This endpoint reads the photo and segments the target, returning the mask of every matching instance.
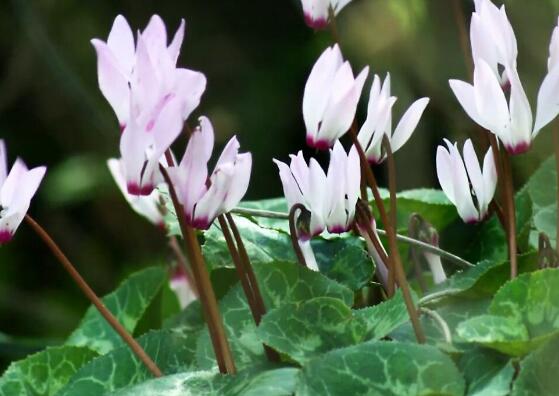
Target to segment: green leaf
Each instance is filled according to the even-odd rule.
[[[244,201],[239,204],[239,207],[244,208],[263,210],[285,213],[289,213],[289,210],[286,199],[283,197],[266,199],[255,201]],[[289,223],[287,219],[278,219],[262,217],[258,217],[249,217],[250,219],[261,227],[279,230],[289,233]]]
[[[142,362],[138,360],[128,346],[122,346],[86,364],[72,377],[70,381],[56,396],[97,396],[143,382],[153,377]],[[194,357],[196,334],[165,330],[151,331],[137,340],[145,351],[154,361],[164,374],[168,375],[188,370],[195,369]]]
[[[325,277],[325,276],[294,263],[286,262],[273,262],[271,263],[254,265],[255,274],[268,311],[278,307],[283,304],[300,303],[316,297],[329,297],[341,299],[347,306],[351,306],[353,302],[353,292],[347,288]],[[261,342],[256,335],[256,327],[241,287],[237,285],[220,301],[219,306],[227,336],[232,350],[237,368],[241,369],[266,360]],[[216,364],[213,350],[207,329],[204,329],[198,341],[197,354],[197,361],[200,369],[212,369]]]
[[[279,368],[279,369],[264,371],[246,370],[234,375],[221,375],[211,371],[188,372],[147,381],[139,385],[116,392],[106,396],[153,396],[170,395],[193,396],[219,396],[224,395],[233,396],[237,395],[248,396],[289,396],[293,394],[295,389],[299,370],[295,368]]]
[[[536,212],[533,218],[533,225],[535,229],[534,231],[530,233],[530,245],[536,248],[538,247],[539,233],[543,232],[548,236],[552,245],[555,245],[556,233],[557,211],[557,207],[555,203],[553,205],[542,208]]]
[[[361,341],[365,333],[366,329],[364,321],[353,317],[351,309],[341,300],[329,297],[318,297],[299,304],[294,303],[284,304],[265,315],[257,331],[258,336],[263,342],[279,352],[284,353],[294,360],[302,364],[316,356],[333,349],[353,345]]]
[[[0,379],[0,396],[48,396],[53,395],[65,385],[76,372],[79,368],[98,355],[96,352],[84,347],[64,346],[58,347],[50,347],[42,351],[32,355],[23,360],[11,364]]]
[[[458,365],[465,377],[467,385],[467,396],[504,396],[509,395],[510,389],[514,374],[514,368],[509,358],[498,353],[490,350],[479,348],[474,348],[463,355],[460,359]]]
[[[451,359],[434,347],[408,343],[373,341],[333,351],[313,360],[304,366],[297,393],[298,396],[330,395],[407,396],[437,395],[460,396],[464,394],[464,381]]]
[[[274,230],[261,227],[246,218],[238,216],[233,216],[242,238],[252,264],[265,263],[276,260],[283,261],[295,261],[296,259],[291,243],[290,237],[285,233]],[[210,229],[204,233],[205,240],[202,249],[207,264],[210,271],[217,268],[224,267],[235,268],[222,233],[216,221],[210,228]]]
[[[321,273],[353,290],[358,290],[365,286],[371,281],[374,271],[374,263],[364,249],[362,241],[356,237],[331,238],[330,239],[314,238],[312,242],[313,250]]]
[[[167,277],[165,269],[161,267],[151,267],[138,272],[132,275],[126,280],[113,292],[102,299],[104,304],[124,327],[131,334],[160,289]],[[94,306],[90,306],[80,324],[68,338],[65,345],[86,346],[102,355],[124,344],[121,338],[105,320]]]
[[[522,275],[504,285],[495,296],[488,310],[489,315],[478,318],[472,318],[465,322],[460,324],[459,331],[462,337],[468,341],[480,344],[514,356],[521,356],[535,349],[550,338],[559,333],[559,271],[552,269],[548,269]]]
[[[545,344],[528,356],[521,362],[519,374],[513,385],[512,396],[556,396],[559,388],[559,377],[557,373],[559,370],[559,357],[557,353],[559,349],[559,338],[556,337],[549,342]]]
[[[409,320],[408,312],[400,289],[398,290],[393,297],[377,305],[357,310],[354,311],[354,316],[364,321],[366,325],[366,330],[365,339],[380,339],[386,336],[392,331]],[[414,300],[416,299],[414,294]]]

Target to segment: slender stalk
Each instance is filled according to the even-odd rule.
[[[440,248],[416,239],[400,234],[396,234],[397,241],[405,243],[420,248],[420,249],[437,255],[455,264],[466,268],[475,266],[475,265],[451,253]],[[289,214],[284,212],[268,211],[244,208],[235,208],[230,212],[244,216],[261,217],[288,220],[289,218]],[[379,235],[387,236],[386,230],[378,228],[376,230]]]
[[[557,186],[556,193],[557,216],[556,221],[556,250],[559,255],[559,123],[555,122],[553,131],[554,143],[555,156],[556,168],[556,182]]]
[[[169,239],[169,246],[174,254],[178,264],[183,268],[187,277],[187,280],[195,295],[199,297],[198,290],[193,278],[192,272],[187,262],[186,258],[181,250],[177,240],[175,236],[171,236]]]
[[[516,226],[514,195],[512,173],[509,155],[506,150],[502,150],[502,155],[504,187],[504,193],[507,204],[507,219],[508,231],[507,235],[508,239],[509,257],[511,269],[511,279],[514,279],[518,275],[517,260]]]
[[[233,358],[225,332],[221,318],[217,301],[203,257],[194,230],[185,221],[182,208],[171,180],[165,168],[160,165],[160,170],[168,186],[170,195],[174,206],[186,246],[187,254],[192,267],[193,274],[199,293],[203,312],[209,331],[220,372],[226,374],[234,374],[236,370]]]
[[[419,308],[420,312],[425,314],[429,316],[436,322],[444,336],[445,340],[448,344],[452,344],[452,334],[449,327],[447,323],[439,313],[430,309],[423,307]]]
[[[374,174],[369,165],[364,151],[360,143],[357,138],[356,126],[354,122],[350,131],[350,135],[359,155],[363,170],[365,171],[365,177],[372,191],[375,202],[379,211],[382,222],[387,231],[389,246],[389,259],[387,263],[388,271],[388,288],[387,292],[389,298],[394,294],[394,271],[395,263],[394,252],[398,250],[395,241],[396,230],[387,215],[383,200],[382,200]]]
[[[296,219],[296,215],[297,211],[301,211],[306,210],[303,204],[299,203],[292,206],[289,213],[289,222],[290,234],[292,245],[297,257],[298,261],[302,266],[307,267],[304,255],[299,244],[297,234]]]
[[[245,273],[244,266],[241,262],[240,256],[232,237],[228,224],[224,215],[220,215],[218,218],[219,223],[235,266],[237,274],[244,292],[255,323],[258,325],[261,319],[262,314],[256,304],[254,294],[248,279]]]
[[[506,205],[506,201],[503,176],[503,170],[499,146],[496,136],[492,133],[488,131],[488,136],[495,163],[495,166],[497,174],[497,190],[499,193],[501,202],[505,203],[504,204],[504,210],[507,211]],[[507,223],[508,218],[506,213],[501,210],[500,214],[498,212],[500,222],[506,234],[509,230]],[[496,199],[493,199],[495,209],[500,207]]]
[[[163,374],[156,364],[138,343],[107,308],[99,297],[95,293],[64,254],[45,229],[40,226],[31,216],[26,215],[25,220],[48,247],[74,281],[107,322],[119,335],[122,339],[155,377],[161,377]]]
[[[420,322],[418,312],[413,302],[408,283],[403,274],[401,267],[397,267],[396,270],[400,288],[401,288],[405,303],[417,340],[420,343],[425,343],[425,338],[424,333]],[[375,241],[374,232],[369,221],[362,221],[361,223],[370,238],[374,242]],[[375,245],[375,249],[382,251],[382,249],[380,249]],[[363,215],[361,212],[361,219],[363,219]]]
[[[257,308],[260,315],[254,319],[258,326],[261,322],[262,316],[266,314],[266,309],[262,295],[246,249],[239,231],[233,218],[228,212],[226,217],[236,242],[241,262],[244,267],[244,272],[248,279],[254,299],[255,305]],[[269,361],[274,362],[278,362],[281,360],[278,352],[266,345],[264,345],[265,352]]]
[[[426,339],[419,319],[419,314],[413,302],[410,290],[401,261],[397,245],[394,228],[388,236],[390,244],[393,248],[391,252],[396,280],[402,291],[415,334],[416,338],[419,343],[424,343]],[[387,157],[389,181],[391,216],[391,223],[395,228],[396,220],[396,170],[393,155],[388,137],[384,135],[383,140],[384,147]]]

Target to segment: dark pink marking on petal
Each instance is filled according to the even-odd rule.
[[[126,127],[126,123],[121,124],[119,126],[121,135],[123,133]]]
[[[11,232],[7,230],[0,230],[0,245],[6,244],[12,240],[13,236]]]
[[[304,17],[306,25],[315,30],[320,30],[324,29],[328,26],[328,22],[327,19],[321,18],[315,19],[309,14],[305,13]]]
[[[329,141],[322,139],[320,139],[316,141],[315,140],[314,147],[315,148],[319,150],[323,150],[323,151],[327,150],[332,146]]]
[[[306,138],[306,143],[309,147],[314,148],[314,139],[312,135],[307,135]]]
[[[146,127],[146,131],[149,132],[152,130],[153,130],[155,123],[155,119],[154,121],[153,119],[149,121]]]
[[[337,234],[345,233],[347,230],[345,226],[343,225],[337,225],[330,227],[328,230],[330,233]]]
[[[146,196],[151,194],[154,189],[154,187],[152,184],[148,184],[143,186],[139,186],[137,183],[133,182],[129,182],[128,184],[127,182],[127,190],[130,195],[141,196]]]
[[[529,150],[531,146],[531,142],[521,142],[513,146],[507,146],[505,147],[507,151],[510,155],[516,155],[525,153]]]
[[[202,217],[204,218],[196,218],[191,221],[190,224],[192,227],[201,230],[206,230],[210,227],[211,223],[207,217]]]

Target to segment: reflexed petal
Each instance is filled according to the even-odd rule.
[[[550,42],[549,48],[548,71],[551,71],[555,66],[559,64],[559,16],[558,18],[557,26],[554,28]]]
[[[7,176],[7,165],[8,167],[7,158],[7,152],[4,140],[0,139],[0,190],[1,190],[5,180]]]
[[[304,91],[303,102],[303,116],[307,131],[307,136],[311,136],[315,138],[318,132],[319,124],[324,114],[329,98],[332,87],[332,82],[337,70],[341,65],[343,61],[339,47],[336,45],[326,49],[321,55],[313,67],[306,83]]]
[[[323,231],[326,215],[327,217],[325,202],[326,187],[327,183],[326,175],[316,160],[312,158],[309,163],[309,194],[304,194],[305,201],[309,202],[311,213],[311,234],[315,235]]]
[[[325,141],[331,145],[348,131],[354,118],[363,87],[368,74],[368,67],[365,67],[355,80],[353,80],[351,68],[347,62],[342,66],[337,74],[332,91],[332,97],[326,109],[323,121],[319,131],[318,140]]]
[[[519,145],[529,147],[531,142],[532,126],[532,114],[529,102],[523,88],[516,70],[512,69],[506,74],[508,74],[511,86],[510,97],[510,115],[511,119],[510,134],[513,145],[517,146]]]
[[[164,51],[167,56],[167,34],[165,25],[163,21],[160,16],[155,14],[150,19],[146,27],[142,33],[142,36],[146,42],[147,47],[150,55],[152,56],[154,61],[163,55]]]
[[[207,81],[205,75],[199,72],[194,71],[180,68],[175,71],[176,78],[174,92],[180,99],[182,103],[182,116],[185,121],[196,108],[197,108],[200,103],[201,98],[206,88]]]
[[[305,20],[308,26],[314,29],[320,29],[324,28],[327,24],[329,13],[330,0],[302,0],[303,9],[305,17]]]
[[[17,193],[18,187],[24,178],[26,173],[28,172],[28,168],[22,160],[18,158],[13,165],[2,186],[0,193],[0,206],[5,207],[3,208],[9,207],[18,200]]]
[[[295,180],[301,191],[303,196],[307,196],[310,194],[309,177],[309,168],[303,156],[302,151],[299,151],[296,156],[290,155],[291,160],[290,167],[293,174]]]
[[[353,222],[356,204],[360,193],[361,173],[361,169],[359,157],[356,147],[352,146],[349,152],[347,161],[346,180],[347,209],[348,211],[348,223]]]
[[[196,228],[203,229],[207,229],[213,221],[222,211],[222,205],[233,181],[232,177],[234,174],[234,166],[231,164],[226,164],[215,169],[211,177],[211,185],[208,190],[195,206],[194,217],[191,222],[191,225]]]
[[[444,192],[448,198],[452,203],[456,205],[456,199],[454,191],[454,185],[452,177],[452,161],[450,155],[447,149],[442,146],[438,146],[436,156],[436,162],[437,176],[441,187]]]
[[[472,50],[472,56],[473,60],[482,59],[486,61],[491,67],[496,75],[498,72],[497,63],[498,65],[497,51],[495,51],[495,42],[487,38],[490,37],[490,32],[488,32],[479,14],[473,12],[470,24],[470,39]],[[476,6],[476,10],[480,11],[480,7]]]
[[[487,152],[484,158],[483,167],[483,175],[484,183],[485,197],[484,208],[487,208],[491,202],[494,196],[497,184],[498,178],[497,172],[495,164],[495,161],[491,147]],[[483,218],[487,212],[480,211],[480,217]]]
[[[413,103],[402,117],[393,134],[391,140],[391,147],[393,152],[395,152],[406,143],[415,129],[426,107],[429,102],[429,98],[421,98]]]
[[[289,167],[284,163],[275,159],[274,158],[274,163],[278,166],[280,178],[282,183],[283,190],[289,207],[293,207],[292,206],[297,203],[303,203],[304,199],[298,186]]]
[[[455,204],[459,214],[464,221],[468,223],[474,222],[479,220],[479,214],[473,203],[473,200],[470,191],[470,185],[464,163],[456,146],[449,147],[452,164],[451,171],[454,191],[456,203]]]
[[[118,60],[123,72],[128,76],[129,76],[132,71],[135,53],[135,45],[132,31],[127,21],[122,15],[118,15],[114,21],[107,40],[107,45]]]
[[[117,61],[112,52],[106,44],[99,40],[95,39],[91,41],[97,53],[98,82],[101,91],[113,109],[121,125],[126,124],[129,116],[130,92],[127,78],[123,73],[119,66]]]
[[[331,3],[336,15],[348,4],[353,0],[332,0]]]
[[[559,67],[554,67],[546,76],[543,81],[538,92],[536,117],[533,134],[533,138],[538,134],[540,130],[555,118],[559,112]]]
[[[476,100],[474,92],[474,88],[471,84],[458,80],[449,80],[449,84],[452,90],[459,102],[462,107],[468,116],[475,122],[484,128],[489,130],[489,124],[484,121],[481,117],[477,109]]]
[[[244,153],[238,155],[235,162],[234,174],[232,176],[233,182],[232,182],[222,207],[224,212],[228,212],[234,208],[239,203],[246,193],[248,188],[251,174],[252,162],[252,157],[250,153]]]
[[[185,31],[185,20],[181,19],[180,25],[176,32],[174,37],[168,48],[169,55],[174,63],[175,65],[179,56],[181,47],[183,42]]]
[[[487,199],[485,191],[485,185],[480,165],[476,154],[470,139],[467,139],[463,148],[464,160],[469,178],[470,180],[477,199],[480,212],[486,213],[486,205]]]
[[[234,163],[237,157],[240,145],[236,137],[237,136],[233,136],[226,145],[223,150],[217,162],[216,166],[223,164],[230,163]]]
[[[477,111],[482,122],[481,125],[497,135],[502,139],[505,145],[510,133],[510,116],[507,102],[503,91],[497,78],[487,63],[480,59],[476,64],[477,66],[474,72],[474,94]]]

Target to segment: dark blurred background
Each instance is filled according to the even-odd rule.
[[[243,149],[254,153],[254,168],[248,198],[255,199],[281,195],[281,187],[272,158],[286,159],[288,155],[304,147],[305,130],[300,109],[304,84],[315,59],[331,41],[328,31],[315,33],[305,26],[299,0],[262,1],[248,0],[144,0],[80,1],[76,0],[2,0],[0,11],[0,138],[6,139],[11,163],[17,154],[32,166],[47,164],[49,171],[30,211],[50,232],[99,294],[110,292],[126,272],[170,258],[163,235],[129,209],[106,169],[105,160],[118,154],[118,130],[115,116],[97,88],[96,55],[88,40],[95,37],[106,39],[114,17],[121,12],[135,29],[143,29],[153,12],[162,15],[172,35],[183,16],[188,29],[179,64],[205,73],[209,84],[200,106],[190,120],[204,113],[214,121],[220,146],[234,133],[238,133]],[[400,98],[395,106],[395,121],[413,100],[426,95],[432,100],[414,136],[397,155],[399,188],[438,187],[434,170],[434,149],[444,136],[462,141],[476,129],[459,106],[448,87],[448,78],[469,79],[460,43],[454,6],[459,3],[468,24],[474,1],[434,0],[354,0],[336,19],[344,53],[356,71],[369,64],[373,73],[392,73],[392,93]],[[36,237],[24,224],[11,244],[0,249],[0,334],[0,342],[6,337],[62,339],[74,327],[88,304]],[[518,39],[520,72],[533,108],[538,87],[545,73],[549,39],[559,11],[559,0],[510,0],[505,3]],[[531,152],[515,160],[518,187],[545,156],[550,155],[550,133],[544,129]],[[360,121],[364,119],[370,81],[366,85],[359,112]],[[0,365],[19,351],[1,347]],[[176,152],[183,151],[184,141],[178,142]]]

